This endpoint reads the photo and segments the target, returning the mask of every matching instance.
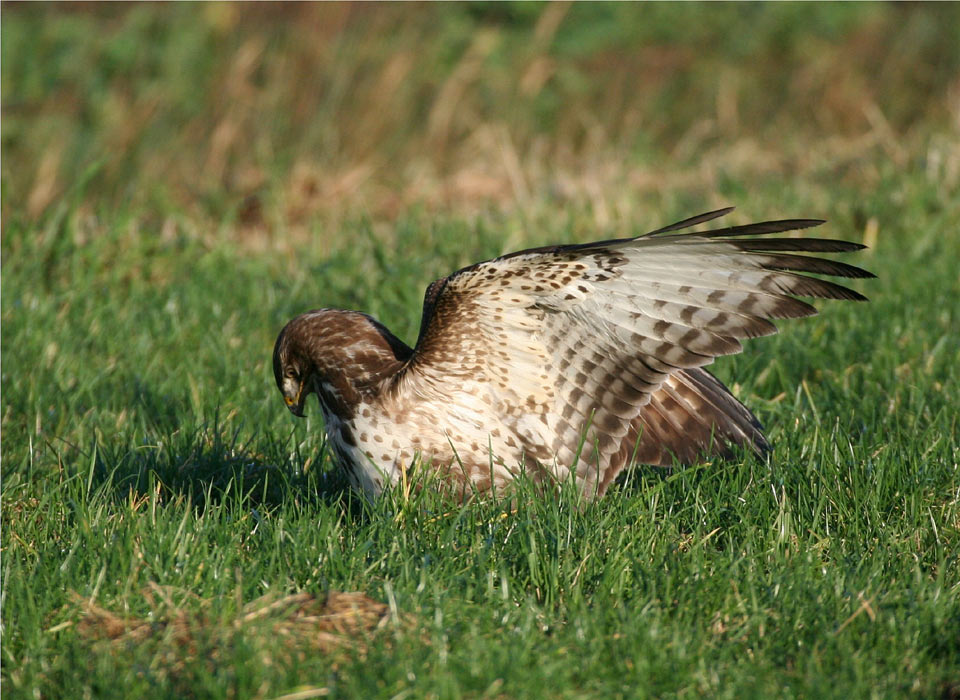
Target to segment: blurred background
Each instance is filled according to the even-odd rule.
[[[361,3],[177,3],[0,3],[0,227],[0,386],[2,571],[0,677],[5,697],[401,697],[603,697],[649,695],[740,697],[959,697],[960,501],[960,3]],[[645,471],[597,511],[546,498],[508,515],[497,509],[439,510],[428,501],[384,499],[371,511],[343,496],[347,478],[331,463],[315,402],[301,421],[291,417],[275,388],[271,352],[278,332],[292,316],[320,306],[364,309],[413,345],[428,283],[460,267],[526,246],[626,236],[728,204],[738,206],[724,224],[795,216],[830,219],[815,235],[865,242],[871,249],[845,259],[879,276],[850,282],[872,302],[822,304],[823,318],[792,324],[711,368],[767,427],[776,458],[659,475]],[[317,632],[288,634],[261,613],[262,595],[360,589],[421,625],[403,641],[392,622],[380,645],[350,647],[348,662],[305,645]],[[104,616],[121,637],[98,647],[81,632],[94,603],[135,623]],[[210,620],[188,639],[163,620]]]
[[[656,209],[678,209],[684,215],[720,204],[744,204],[756,189],[784,187],[809,204],[837,209],[828,196],[839,187],[865,194],[904,172],[919,173],[949,202],[960,178],[960,4],[670,4],[470,3],[452,4],[4,3],[2,30],[2,221],[41,222],[66,205],[79,222],[131,212],[151,231],[224,236],[254,250],[291,245],[307,237],[331,237],[344,216],[387,222],[413,209],[458,215],[493,210],[525,211],[527,217],[569,206],[603,229],[629,228],[636,218],[662,223]],[[865,227],[872,216],[866,205],[847,204],[851,225]],[[782,215],[817,215],[825,212],[794,211],[785,200]]]

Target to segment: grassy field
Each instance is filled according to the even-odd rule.
[[[646,697],[958,697],[960,688],[960,56],[951,28],[960,24],[958,5],[551,6],[521,4],[418,7],[179,5],[96,6],[4,5],[2,29],[2,691],[5,697]],[[782,216],[827,217],[823,235],[867,242],[871,251],[844,258],[879,275],[856,283],[870,304],[834,303],[712,368],[760,417],[775,448],[768,464],[752,458],[665,472],[639,466],[601,502],[583,506],[572,493],[451,507],[431,492],[391,493],[372,506],[352,496],[326,455],[316,408],[298,422],[286,410],[273,383],[270,355],[276,333],[292,315],[321,305],[367,310],[412,343],[426,284],[460,266],[520,247],[636,233],[725,204],[737,205],[733,223]]]

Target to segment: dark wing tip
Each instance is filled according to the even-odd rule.
[[[729,237],[745,235],[765,235],[805,229],[822,225],[827,220],[821,219],[786,219],[781,220],[758,222],[744,225],[734,226],[697,233],[689,234],[708,238]]]
[[[859,293],[854,290],[847,288],[850,295],[846,298],[852,301],[863,302],[868,302],[869,298],[864,295]]]
[[[819,257],[776,252],[758,252],[749,245],[750,241],[744,246],[737,241],[730,241],[732,245],[758,259],[763,269],[798,272],[802,272],[860,279],[875,278],[875,274],[862,268],[841,262]]]
[[[735,207],[731,206],[691,217],[650,232],[642,235],[641,238],[649,237],[668,232],[691,227],[701,223],[719,218],[733,211]]]
[[[774,253],[789,251],[815,253],[838,253],[857,252],[865,247],[861,244],[837,239],[815,238],[798,238],[767,239],[757,238],[739,239],[727,241],[727,243],[734,245],[739,249],[745,251]]]

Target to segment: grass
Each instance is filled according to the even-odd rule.
[[[357,246],[337,255],[305,254],[294,268],[270,256],[247,259],[221,247],[133,238],[122,219],[80,247],[70,216],[47,230],[8,228],[3,287],[4,431],[4,690],[13,693],[135,695],[270,696],[308,686],[345,696],[456,695],[558,696],[702,693],[725,695],[935,695],[953,687],[960,667],[960,503],[958,497],[957,257],[956,214],[910,206],[862,262],[881,276],[869,284],[870,305],[829,305],[821,317],[795,324],[717,367],[768,425],[776,449],[770,466],[748,459],[664,474],[641,469],[600,503],[582,509],[570,493],[556,499],[519,499],[515,513],[501,503],[477,503],[452,511],[429,493],[406,503],[397,493],[371,506],[355,501],[324,458],[317,418],[293,422],[274,391],[269,363],[272,335],[289,315],[317,302],[372,308],[412,339],[422,287],[437,271],[420,271],[419,251],[439,250],[428,265],[451,268],[467,258],[493,254],[495,235],[484,225],[455,221],[399,223],[391,243],[376,241],[356,225]],[[225,637],[240,609],[263,596],[357,590],[394,607],[414,628],[392,623],[375,634],[363,654],[263,654],[257,635]],[[207,615],[191,653],[173,637],[105,649],[77,632],[85,611],[75,594],[119,615],[151,620],[150,585],[168,587],[180,607]],[[457,252],[450,243],[467,233],[477,250]],[[850,234],[841,221],[831,233]],[[562,227],[543,236],[565,238]]]
[[[426,188],[382,206],[386,181],[331,205],[315,194],[302,211],[290,210],[296,158],[280,159],[258,189],[263,222],[244,219],[240,152],[226,159],[225,178],[203,179],[201,136],[216,129],[218,95],[173,74],[186,64],[195,78],[227,69],[246,39],[263,38],[260,105],[289,106],[275,67],[301,50],[290,24],[242,17],[191,26],[191,6],[55,13],[50,7],[3,7],[2,457],[2,691],[12,697],[638,697],[651,696],[956,697],[960,678],[960,342],[960,157],[947,80],[958,63],[936,31],[942,10],[820,6],[787,35],[783,63],[769,63],[796,5],[759,13],[753,44],[722,43],[687,73],[637,88],[677,111],[679,126],[642,132],[607,173],[604,156],[625,143],[617,130],[579,153],[593,164],[571,196],[544,184],[536,138],[557,146],[577,140],[573,114],[597,93],[580,85],[626,49],[611,27],[637,28],[644,17],[616,16],[560,25],[550,57],[563,78],[511,113],[504,75],[530,58],[520,46],[543,18],[538,6],[510,5],[517,17],[490,17],[494,10],[444,10],[445,34],[423,54],[449,56],[438,68],[409,68],[424,81],[401,120],[413,147],[432,142],[415,125],[448,83],[479,26],[501,37],[463,99],[490,102],[423,155],[435,165]],[[721,204],[738,204],[733,222],[777,216],[823,216],[827,236],[869,241],[872,250],[850,259],[880,275],[857,285],[870,304],[825,303],[820,317],[792,323],[713,367],[765,423],[775,451],[768,465],[749,458],[667,472],[639,467],[597,504],[583,505],[572,492],[451,507],[430,491],[365,503],[351,495],[326,455],[316,409],[302,422],[290,417],[274,387],[269,357],[276,332],[295,313],[321,305],[369,310],[408,342],[415,338],[425,284],[457,267],[526,245],[637,233]],[[502,127],[512,136],[528,195],[476,200],[448,188],[471,152],[471,134]],[[247,115],[253,164],[268,169],[269,154],[302,152],[342,174],[365,159],[350,134],[333,139],[323,126],[264,124]],[[777,83],[818,46],[826,62],[806,69],[815,79],[843,56],[847,83],[859,85],[857,116],[879,103],[884,117],[831,128],[829,104],[814,123],[799,124],[830,86]],[[683,94],[714,104],[714,67],[742,86],[739,119],[676,151],[696,119]],[[413,13],[372,65],[376,35],[345,24],[345,62],[373,76],[430,21]],[[871,39],[902,24],[915,43],[900,63],[886,58],[877,72],[893,84],[892,97],[872,91]],[[131,123],[125,158],[111,160],[110,94]],[[644,35],[654,47],[684,46],[669,28],[681,19],[663,7]],[[693,36],[713,37],[742,18],[729,9],[690,22]],[[781,111],[750,85],[760,74],[793,100]],[[132,106],[162,89],[177,97],[146,119]],[[29,63],[10,47],[30,45],[62,60]],[[598,109],[599,120],[614,125],[629,112],[629,104]],[[416,160],[399,142],[373,148],[405,163]],[[364,109],[345,98],[325,108],[357,117]],[[944,59],[916,78],[906,69],[931,55]],[[126,72],[123,50],[148,63]],[[551,108],[550,95],[571,97],[570,109]],[[765,108],[774,116],[766,133],[755,133]],[[178,123],[169,105],[197,110]],[[99,102],[106,112],[70,112]]]

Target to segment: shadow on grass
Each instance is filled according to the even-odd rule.
[[[262,433],[241,437],[242,427],[228,429],[216,414],[211,421],[194,428],[178,425],[164,405],[164,398],[147,394],[142,402],[157,409],[136,436],[124,436],[110,443],[102,439],[64,462],[68,476],[85,485],[83,498],[90,501],[96,493],[118,502],[150,496],[160,504],[189,502],[200,512],[209,504],[231,502],[239,507],[267,512],[282,506],[338,508],[351,520],[362,521],[371,516],[370,506],[352,490],[344,473],[331,465],[323,440],[300,442],[293,432],[284,436]],[[642,498],[659,500],[685,524],[694,527],[699,517],[687,507],[690,495],[703,487],[712,492],[715,480],[751,481],[763,464],[745,452],[733,459],[669,469],[640,465],[625,470],[603,501]],[[467,505],[452,497],[442,473],[425,467],[412,469],[413,482],[389,491],[382,512],[395,513],[423,508],[427,513],[454,512]],[[473,503],[490,501],[481,510],[494,519],[502,510],[515,511],[518,503],[540,511],[562,491],[569,492],[560,500],[579,511],[588,505],[575,484],[556,484],[544,493],[544,485],[521,477],[504,494],[473,494],[465,500]],[[712,504],[713,519],[731,528],[741,521],[740,509]]]
[[[119,500],[155,495],[160,503],[179,501],[186,497],[200,511],[208,504],[234,500],[244,507],[269,510],[292,501],[302,506],[339,504],[350,515],[357,515],[363,510],[358,498],[350,498],[347,479],[338,469],[330,469],[324,442],[309,448],[297,442],[292,433],[284,438],[262,434],[241,441],[239,429],[229,433],[215,417],[212,422],[193,429],[161,427],[148,429],[137,444],[96,444],[76,461],[78,476],[86,482],[88,495],[100,491]]]

